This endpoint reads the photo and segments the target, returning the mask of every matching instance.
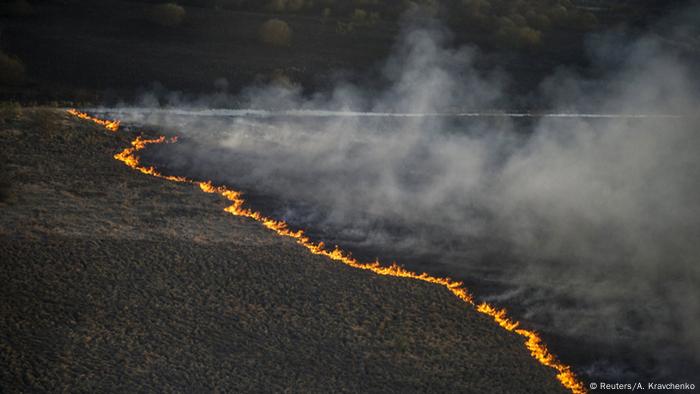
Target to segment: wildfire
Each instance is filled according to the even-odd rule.
[[[113,156],[115,159],[121,161],[128,166],[145,174],[177,182],[181,182],[194,183],[188,179],[183,177],[163,175],[152,166],[146,167],[140,165],[139,157],[135,155],[136,152],[144,149],[147,145],[152,144],[173,143],[178,140],[174,137],[167,141],[164,136],[154,139],[144,139],[139,136],[131,142],[131,147],[125,149]]]
[[[119,131],[118,130],[121,122],[117,120],[111,121],[113,120],[105,120],[92,117],[86,113],[79,111],[75,109],[68,109],[67,112],[72,115],[82,119],[88,120],[103,126],[107,129],[113,132]]]
[[[379,275],[409,278],[444,286],[453,294],[479,312],[489,316],[501,327],[525,338],[524,345],[538,362],[557,371],[557,378],[561,384],[575,394],[586,393],[585,387],[568,366],[560,362],[548,349],[539,335],[535,331],[519,328],[520,323],[509,318],[505,309],[498,309],[487,303],[476,304],[473,297],[467,290],[462,283],[447,277],[436,277],[429,274],[410,271],[394,263],[388,266],[381,265],[379,261],[368,263],[361,262],[337,247],[330,249],[322,242],[314,242],[301,230],[291,230],[286,222],[266,217],[259,212],[246,208],[241,192],[232,190],[224,186],[215,186],[209,181],[197,181],[183,177],[164,175],[151,166],[142,166],[136,153],[151,144],[174,143],[176,138],[167,139],[163,136],[153,139],[145,139],[139,136],[131,142],[130,146],[113,157],[134,169],[148,175],[176,182],[197,184],[203,192],[219,194],[232,203],[223,210],[233,215],[251,218],[279,235],[291,238],[315,255],[321,255],[355,268],[370,271]],[[93,121],[115,132],[121,122],[98,119],[72,109],[67,112],[82,119]]]

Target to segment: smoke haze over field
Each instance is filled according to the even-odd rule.
[[[120,119],[157,126],[184,135],[181,143],[153,152],[151,159],[173,172],[218,181],[276,200],[270,206],[275,215],[360,254],[398,256],[401,262],[475,281],[487,280],[498,284],[498,291],[485,293],[497,304],[516,308],[527,321],[561,337],[606,346],[614,351],[584,366],[592,376],[694,376],[700,352],[700,157],[700,120],[696,112],[700,104],[700,84],[691,61],[664,42],[676,36],[671,31],[666,38],[642,37],[630,41],[601,36],[591,43],[593,62],[605,77],[588,80],[564,68],[543,82],[538,100],[553,112],[571,112],[684,115],[676,117],[622,118],[537,118],[525,123],[510,118],[392,117],[273,116],[207,117],[178,116],[171,113],[121,110]],[[425,113],[502,108],[509,100],[504,93],[509,79],[497,70],[485,73],[474,69],[480,53],[472,48],[450,49],[449,34],[436,25],[407,27],[382,73],[392,87],[382,92],[364,91],[361,87],[339,82],[335,90],[304,98],[298,89],[279,86],[252,87],[235,98],[250,108]],[[225,103],[232,97],[223,93],[186,104],[176,96],[170,97],[173,108],[204,108]],[[152,98],[144,99],[145,107],[157,102]],[[683,15],[699,15],[696,8]]]

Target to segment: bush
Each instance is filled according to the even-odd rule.
[[[532,28],[528,27],[522,27],[518,29],[518,37],[519,45],[526,47],[536,47],[541,45],[542,40],[542,36],[541,32]]]
[[[379,13],[375,12],[369,13],[363,9],[355,9],[352,14],[350,19],[352,23],[358,26],[370,26],[374,25],[378,22],[380,18]]]
[[[285,71],[280,69],[275,69],[272,73],[269,80],[272,85],[280,88],[287,89],[293,89],[298,86],[296,85]]]
[[[0,85],[11,85],[15,86],[24,84],[26,80],[25,69],[24,65],[19,59],[9,56],[4,53],[0,52]]]
[[[264,44],[272,46],[288,46],[291,44],[292,34],[293,34],[291,29],[287,23],[278,19],[270,19],[261,25],[258,33],[260,41]]]
[[[186,13],[185,9],[181,6],[173,3],[164,3],[152,7],[150,12],[149,19],[155,24],[166,27],[174,27],[180,25],[183,21],[185,19]]]

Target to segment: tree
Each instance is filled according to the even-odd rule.
[[[270,19],[261,25],[258,32],[259,39],[263,44],[280,47],[283,46],[290,46],[293,32],[287,23],[279,19]]]

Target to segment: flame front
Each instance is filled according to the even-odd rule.
[[[489,316],[501,327],[525,338],[524,346],[530,351],[531,356],[541,364],[557,370],[557,380],[574,394],[586,393],[585,387],[568,365],[563,364],[550,352],[540,336],[535,331],[519,328],[520,323],[509,318],[505,309],[498,309],[487,303],[476,304],[473,297],[460,282],[447,277],[436,277],[424,272],[419,274],[408,270],[394,263],[388,266],[381,265],[379,261],[364,264],[337,247],[330,249],[322,242],[314,242],[300,230],[295,231],[289,228],[286,222],[266,217],[259,212],[246,208],[241,192],[232,190],[224,186],[215,186],[209,181],[197,181],[183,177],[164,175],[151,166],[147,167],[140,164],[140,158],[135,154],[152,144],[175,143],[177,138],[167,139],[163,136],[153,139],[145,139],[140,136],[133,140],[130,146],[113,157],[134,169],[148,175],[176,182],[197,184],[203,192],[219,194],[232,203],[223,210],[233,215],[250,218],[262,224],[279,235],[291,238],[315,255],[321,255],[355,268],[370,271],[379,275],[408,278],[436,284],[446,287],[450,292],[479,312]],[[121,122],[98,119],[72,109],[67,112],[82,119],[93,121],[113,131],[117,131]]]
[[[103,126],[110,131],[115,132],[119,129],[121,122],[118,120],[105,120],[93,117],[87,114],[88,113],[81,112],[75,109],[68,109],[67,112],[72,115],[82,119],[88,120]]]

